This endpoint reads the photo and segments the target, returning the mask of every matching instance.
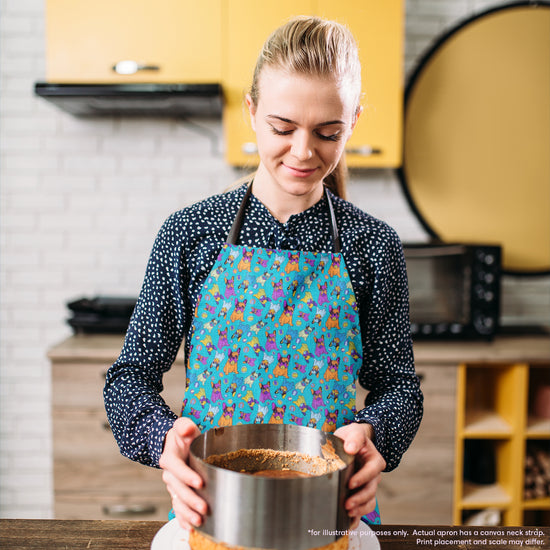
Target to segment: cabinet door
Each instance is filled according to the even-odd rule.
[[[159,0],[152,2],[145,0],[117,0],[113,2],[102,0],[91,2],[87,0],[47,0],[46,8],[47,52],[47,80],[56,83],[79,82],[98,83],[121,82],[198,83],[219,82],[221,69],[221,0],[206,0],[199,2],[188,0]],[[144,69],[132,74],[119,74],[112,69],[119,61],[132,60],[146,67],[158,67],[158,69]]]
[[[422,377],[421,385],[424,396],[424,415],[417,434],[398,467],[389,473],[383,473],[378,492],[378,498],[384,524],[435,525],[448,525],[452,523],[454,446],[454,433],[456,398],[456,367],[445,364],[423,364],[419,362],[416,368],[418,374]]]
[[[269,33],[291,16],[301,14],[315,14],[344,23],[352,30],[359,46],[363,72],[364,110],[348,146],[347,161],[349,166],[360,167],[398,166],[401,161],[403,76],[403,29],[404,9],[402,0],[387,0],[383,2],[376,0],[319,0],[283,1],[271,4],[255,2],[251,0],[241,0],[225,3],[227,15],[223,22],[227,33],[227,42],[223,59],[223,77],[226,106],[224,113],[224,123],[226,146],[226,159],[231,165],[255,167],[259,159],[255,151],[255,136],[250,126],[249,118],[244,106],[244,95],[250,85],[257,55]],[[371,149],[381,151],[376,154],[370,154]]]
[[[226,0],[225,8],[224,27],[226,35],[222,69],[225,107],[223,116],[226,147],[226,159],[231,165],[256,167],[258,160],[255,150],[255,135],[250,125],[249,115],[246,109],[244,98],[250,87],[257,58],[263,43],[272,31],[292,16],[313,13],[314,0],[280,0],[276,2],[259,2],[255,0]]]
[[[402,0],[340,0],[336,3],[332,0],[317,0],[318,14],[323,17],[336,20],[349,26],[358,44],[362,66],[363,111],[352,136],[346,148],[347,153],[346,158],[348,165],[354,167],[398,167],[401,162],[401,149],[403,98],[403,65],[404,9]]]

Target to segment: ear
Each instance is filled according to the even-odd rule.
[[[353,131],[357,123],[358,119],[360,115],[363,111],[363,107],[360,105],[358,105],[354,116],[352,121],[350,133]]]
[[[255,119],[256,111],[256,106],[255,106],[249,93],[247,93],[245,97],[245,101],[250,115],[251,126],[255,133],[256,130],[256,123]]]

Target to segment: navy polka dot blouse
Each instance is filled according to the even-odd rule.
[[[163,388],[162,375],[171,367],[183,340],[187,353],[187,336],[201,289],[225,241],[245,192],[245,185],[229,192],[211,197],[175,213],[167,219],[158,234],[148,264],[144,281],[120,356],[108,371],[104,393],[105,405],[112,430],[123,455],[147,465],[158,467],[165,435],[177,418],[159,395]],[[356,413],[355,421],[371,423],[375,433],[375,445],[387,462],[387,472],[396,467],[417,431],[423,412],[423,398],[415,372],[410,332],[407,277],[401,243],[393,229],[347,202],[331,194],[342,246],[342,251],[359,306],[364,358],[358,381],[368,392],[364,408]],[[238,244],[270,248],[328,252],[333,250],[330,215],[326,198],[302,213],[292,216],[284,225],[275,219],[264,205],[252,195],[249,201]]]

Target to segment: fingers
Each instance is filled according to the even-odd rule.
[[[163,452],[158,463],[163,470],[162,478],[172,499],[172,507],[180,525],[185,529],[189,529],[193,526],[200,526],[207,511],[207,503],[194,491],[203,487],[203,481],[200,475],[188,465],[189,447],[196,436],[200,434],[200,430],[190,419],[182,418],[176,420],[173,426],[166,434]]]
[[[163,479],[171,496],[173,509],[180,524],[184,529],[188,529],[200,526],[203,521],[203,517],[207,512],[207,504],[192,488],[179,480],[168,471],[163,471]]]
[[[349,516],[353,518],[358,518],[371,512],[376,508],[376,492],[380,480],[380,476],[377,477],[361,487],[361,488],[346,500],[345,505],[346,510]]]
[[[174,485],[174,490],[178,491],[179,487],[184,485],[196,489],[201,489],[203,486],[203,481],[200,475],[189,466],[186,461],[172,451],[169,450],[164,452],[159,463],[163,471],[163,479],[168,486],[168,481]]]
[[[365,504],[350,511],[347,512],[351,519],[350,529],[353,530],[357,528],[360,522],[362,517],[374,511],[376,507],[376,500],[374,499]]]
[[[386,466],[386,462],[380,454],[374,447],[373,442],[368,442],[365,446],[357,455],[357,461],[359,465],[357,470],[349,480],[349,488],[353,490],[357,489],[367,484],[372,480],[376,479],[380,479],[380,475]]]
[[[183,484],[199,489],[203,486],[202,478],[193,470],[189,467],[187,463],[189,452],[189,448],[193,440],[200,434],[200,430],[190,419],[184,418],[177,419],[173,426],[166,434],[163,452],[159,460],[159,466],[164,470],[169,472]]]
[[[335,431],[335,435],[343,439],[345,451],[356,456],[357,469],[350,479],[348,486],[353,492],[345,502],[345,507],[349,516],[353,518],[352,526],[357,525],[360,517],[375,510],[376,504],[376,491],[381,478],[381,473],[386,467],[386,462],[375,446],[372,440],[373,434],[372,426],[365,424],[352,423]]]

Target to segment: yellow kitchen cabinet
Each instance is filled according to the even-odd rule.
[[[547,385],[550,372],[550,363],[545,360],[529,362],[470,362],[459,365],[457,387],[454,501],[453,523],[458,525],[467,523],[472,516],[489,509],[499,511],[502,525],[542,525],[550,516],[550,497],[531,498],[525,495],[525,466],[530,447],[535,443],[550,452],[550,420],[537,416],[533,406],[535,393],[545,380]]]
[[[221,0],[206,0],[202,2],[187,0],[117,0],[113,2],[102,0],[91,2],[87,0],[46,0],[47,81],[58,83],[216,83],[220,82],[221,64],[220,57],[222,34],[221,29],[222,21]],[[143,67],[132,74],[119,74],[112,68],[121,61],[132,61]]]
[[[277,2],[259,2],[255,0],[226,0],[225,8],[224,26],[226,30],[222,75],[224,98],[223,125],[226,145],[225,158],[232,165],[254,168],[258,162],[255,143],[255,135],[250,125],[250,120],[244,99],[251,85],[254,67],[261,48],[269,34],[278,26],[294,15],[314,13],[314,0],[281,0]]]
[[[358,44],[362,67],[363,110],[353,134],[346,148],[346,159],[349,166],[360,167],[398,167],[401,162],[401,150],[403,95],[404,8],[402,0],[341,0],[337,2],[330,0],[317,0],[317,12],[320,16],[336,20],[347,25],[353,33]]]
[[[349,167],[398,167],[401,162],[401,142],[402,130],[404,6],[402,0],[389,0],[382,2],[375,0],[316,0],[292,2],[286,1],[272,5],[248,0],[226,1],[225,8],[227,12],[224,24],[227,32],[223,62],[223,81],[225,101],[224,124],[226,147],[226,159],[231,165],[254,167],[258,161],[255,144],[255,139],[244,104],[244,96],[250,85],[257,55],[268,34],[280,24],[292,16],[302,14],[314,14],[339,21],[350,27],[358,43],[362,65],[364,98],[362,102],[364,109],[352,138],[348,144],[346,157]]]

